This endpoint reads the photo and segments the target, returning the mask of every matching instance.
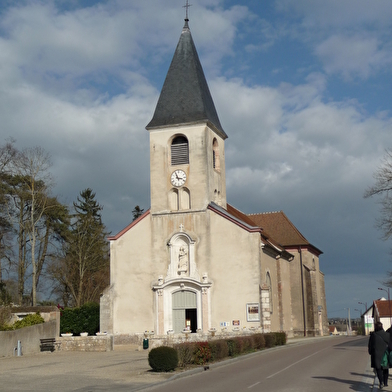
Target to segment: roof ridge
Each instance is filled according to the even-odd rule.
[[[281,210],[277,211],[263,212],[257,213],[253,213],[247,214],[248,216],[257,215],[263,215],[277,213],[281,213],[279,212],[283,213],[283,211]]]

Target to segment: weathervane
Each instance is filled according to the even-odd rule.
[[[186,16],[185,21],[189,21],[188,14],[188,10],[191,5],[192,7],[192,4],[189,4],[189,0],[186,0],[186,4],[182,7],[185,8],[186,8]]]

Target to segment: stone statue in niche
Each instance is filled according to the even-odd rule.
[[[188,273],[189,263],[188,255],[188,251],[187,247],[183,246],[180,246],[178,256],[178,273],[179,275],[183,275]]]

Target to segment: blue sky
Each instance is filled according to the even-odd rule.
[[[321,267],[325,274],[329,317],[344,316],[349,306],[353,315],[360,302],[370,302],[384,294],[378,290],[391,267],[390,244],[380,241],[381,234],[375,228],[375,220],[379,213],[377,199],[363,199],[364,190],[373,184],[373,174],[380,164],[386,148],[392,147],[391,91],[392,61],[392,2],[388,0],[278,0],[274,1],[192,0],[189,14],[191,30],[223,128],[229,137],[226,142],[227,191],[229,203],[247,213],[283,210],[310,242],[323,251]],[[114,234],[130,222],[134,205],[149,209],[149,162],[148,133],[144,128],[151,118],[184,22],[184,0],[124,0],[102,1],[42,0],[14,1],[0,0],[0,134],[2,141],[14,136],[19,148],[41,145],[53,156],[52,172],[56,179],[54,191],[64,203],[71,203],[84,188],[91,187],[104,207],[103,218],[109,230]]]

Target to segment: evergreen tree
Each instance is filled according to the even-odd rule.
[[[95,194],[89,187],[81,192],[77,199],[73,204],[75,212],[72,218],[72,222],[64,246],[64,254],[62,258],[52,270],[52,274],[59,284],[58,289],[61,293],[65,305],[69,302],[74,306],[79,307],[88,302],[99,302],[100,293],[109,284],[109,253],[106,229],[101,219],[101,212],[103,208],[95,199]]]

